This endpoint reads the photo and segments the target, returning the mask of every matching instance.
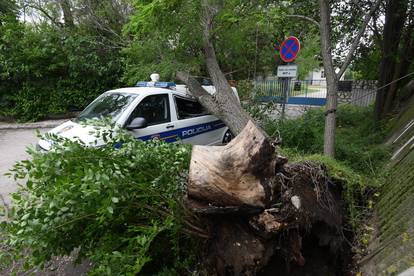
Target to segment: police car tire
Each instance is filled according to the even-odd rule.
[[[233,135],[230,130],[227,130],[224,135],[222,142],[223,144],[227,144],[228,143],[234,138]]]

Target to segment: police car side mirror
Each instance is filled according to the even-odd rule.
[[[133,119],[130,124],[126,126],[126,129],[131,130],[143,128],[145,128],[147,125],[146,119],[142,117],[137,117]]]

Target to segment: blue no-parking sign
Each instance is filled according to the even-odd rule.
[[[280,56],[282,60],[286,62],[290,62],[294,60],[296,57],[300,49],[300,44],[299,40],[296,37],[292,36],[283,41],[280,47]]]

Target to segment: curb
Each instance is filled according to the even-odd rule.
[[[16,123],[0,123],[0,130],[10,130],[29,129],[48,128],[53,128],[63,123],[64,122],[69,120],[70,119],[66,119],[64,120],[48,121],[32,123],[20,123],[22,124]]]

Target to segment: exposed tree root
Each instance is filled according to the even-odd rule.
[[[243,132],[231,143],[224,147],[210,147],[200,146],[194,147],[189,177],[188,206],[193,212],[198,214],[201,224],[197,228],[204,229],[208,232],[207,249],[203,254],[204,265],[212,275],[267,275],[277,261],[283,260],[284,265],[278,269],[289,274],[296,267],[303,267],[307,265],[307,259],[303,252],[304,243],[314,242],[332,256],[337,256],[344,246],[342,230],[343,218],[339,191],[329,179],[325,168],[319,164],[307,162],[286,165],[286,160],[276,154],[268,139],[261,134],[253,124],[248,124]]]

